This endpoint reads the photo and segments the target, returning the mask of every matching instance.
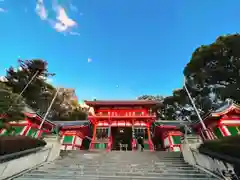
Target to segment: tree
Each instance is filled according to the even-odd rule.
[[[55,109],[55,113],[54,118],[59,120],[70,121],[79,120],[83,120],[87,119],[87,113],[81,109],[81,108],[78,103],[75,93],[76,92],[72,89],[62,88],[62,89],[58,95],[58,96],[55,103],[54,104],[53,109]]]
[[[220,104],[228,98],[234,99],[235,101],[240,102],[240,54],[239,50],[240,42],[240,35],[238,34],[231,35],[221,36],[213,43],[209,45],[203,45],[196,49],[192,55],[190,62],[187,65],[184,70],[184,74],[186,78],[186,85],[201,115],[203,115],[215,108],[219,107]],[[163,102],[164,106],[162,110],[162,115],[166,118],[171,118],[181,120],[193,120],[197,118],[194,110],[183,88],[173,92],[173,96],[165,97]]]
[[[86,120],[87,118],[87,114],[80,109],[75,109],[70,113],[69,118],[69,120],[73,120],[71,121],[78,120]]]
[[[34,110],[41,115],[45,114],[57,90],[52,85],[47,82],[47,79],[55,75],[54,73],[49,73],[47,66],[48,65],[46,61],[39,59],[34,59],[32,60],[19,60],[18,63],[19,63],[17,68],[10,67],[7,71],[6,78],[6,82],[1,84],[0,83],[0,87],[5,86],[4,88],[11,88],[6,91],[7,92],[11,90],[13,92],[11,98],[17,99],[18,95],[17,94],[21,93],[26,103]],[[48,118],[58,120],[77,120],[86,118],[86,114],[82,110],[78,108],[78,104],[76,98],[72,100],[71,93],[65,92],[59,93],[48,115]],[[13,104],[12,106],[14,110],[18,111]],[[8,101],[9,103],[13,103],[12,101]],[[19,99],[21,102],[22,98]],[[6,110],[6,108],[1,108]],[[24,88],[24,92],[22,92]]]
[[[21,93],[23,89],[27,86],[28,86],[26,90],[22,94],[26,101],[26,103],[30,105],[34,110],[39,111],[43,111],[49,102],[52,96],[52,91],[55,89],[47,83],[46,79],[54,75],[53,73],[49,73],[47,69],[47,62],[39,59],[34,59],[32,60],[18,60],[19,64],[17,68],[15,69],[11,66],[7,71],[6,77],[7,81],[6,84],[12,88],[14,94],[15,93]],[[28,84],[31,80],[33,81],[29,84]]]
[[[156,96],[150,95],[143,95],[139,97],[136,99],[141,100],[153,100],[162,101],[163,100],[163,96],[157,95]]]
[[[173,91],[173,95],[165,98],[163,102],[164,106],[163,114],[167,117],[176,120],[185,121],[189,121],[193,120],[197,118],[196,112],[195,112],[184,88],[180,89],[177,89]]]
[[[143,95],[139,97],[136,99],[141,100],[149,100],[158,101],[161,103],[157,105],[152,108],[152,111],[155,112],[156,112],[157,118],[163,118],[162,109],[162,104],[161,104],[163,101],[164,97],[159,95],[153,96],[155,95]]]
[[[3,90],[12,92],[12,88],[6,85],[6,82],[0,81],[0,90]]]
[[[24,102],[22,98],[23,97],[21,97],[16,100],[16,98],[18,95],[19,94],[12,93],[11,88],[7,86],[6,85],[4,82],[0,82],[0,122],[0,128],[6,128],[7,130],[11,130],[11,126],[7,123],[11,121],[16,121],[23,120],[24,118],[23,112]]]
[[[199,108],[204,112],[206,112],[217,106],[225,100],[225,99],[230,98],[234,100],[240,102],[240,54],[239,50],[240,44],[240,34],[234,34],[232,35],[227,35],[218,37],[216,41],[209,45],[205,45],[200,47],[195,50],[190,61],[187,65],[184,70],[184,74],[187,78],[187,81],[190,87],[191,92],[195,98]]]

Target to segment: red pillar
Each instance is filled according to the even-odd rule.
[[[95,141],[96,137],[96,134],[97,124],[95,121],[94,127],[92,141],[90,147],[91,150],[92,148],[93,150]]]

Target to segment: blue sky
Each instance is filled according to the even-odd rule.
[[[91,99],[95,97],[99,99],[134,99],[141,94],[164,95],[170,95],[173,90],[182,86],[183,68],[189,60],[194,49],[203,44],[208,44],[212,42],[220,35],[239,32],[240,28],[240,21],[239,0],[205,0],[201,1],[193,0],[63,0],[59,1],[55,0],[0,0],[0,21],[1,25],[0,34],[0,75],[5,75],[5,69],[11,65],[15,66],[19,56],[23,59],[40,58],[48,61],[50,71],[58,74],[52,80],[53,85],[75,88],[79,99]]]

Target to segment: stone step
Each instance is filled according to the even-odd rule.
[[[144,160],[146,159],[127,159],[129,160],[119,159],[110,160],[104,159],[97,159],[93,160],[83,159],[64,159],[64,162],[61,160],[55,161],[55,163],[69,163],[77,162],[92,163],[99,162],[112,163],[121,162],[123,163],[134,162],[132,161],[137,162],[146,163],[163,162],[167,162],[165,163],[171,162],[180,163],[184,163],[184,161],[182,160],[168,160],[148,159]]]
[[[90,169],[90,168],[85,169],[84,167],[82,168],[71,169],[67,169],[49,168],[40,168],[36,170],[32,171],[32,173],[38,172],[44,172],[49,171],[59,173],[67,171],[73,173],[71,172],[88,171],[100,171],[107,172],[111,171],[116,172],[130,172],[131,170],[132,169],[124,168],[121,169],[113,167],[114,168],[107,169],[101,168],[101,167],[97,169],[95,168]],[[187,169],[173,168],[157,168],[159,169],[153,168],[149,168],[141,169],[140,167],[140,169],[145,171],[146,172],[151,172],[160,173],[164,172],[173,173],[198,173],[200,172],[196,169],[191,168]],[[135,169],[131,171],[136,171],[136,169]]]
[[[57,162],[51,164],[54,165],[59,165],[57,166],[65,165],[63,166],[72,165],[76,165],[80,164],[91,165],[109,165],[109,166],[118,164],[119,165],[134,165],[132,164],[139,165],[150,165],[148,164],[155,165],[173,165],[171,164],[180,165],[186,165],[188,164],[182,161],[180,162],[170,161],[166,161],[156,162],[152,161],[148,162],[144,161],[117,161],[113,162],[99,161],[91,161],[93,162],[85,161],[87,162],[81,161],[72,161],[72,163],[70,162],[65,162],[67,163],[61,162],[57,163]]]
[[[40,168],[38,169],[53,169],[68,170],[83,169],[98,169],[100,168],[104,170],[125,169],[134,169],[139,168],[144,169],[142,168],[149,169],[167,169],[165,168],[172,169],[183,169],[188,170],[193,169],[193,167],[185,165],[186,166],[163,166],[165,165],[159,166],[151,166],[153,165],[145,166],[133,166],[135,165],[129,166],[121,166],[117,165],[111,166],[87,166],[83,164],[79,164],[81,165],[71,166],[64,166],[66,167],[58,166],[48,166]]]
[[[148,164],[155,165],[163,165],[161,164],[170,165],[174,164],[178,165],[182,165],[187,164],[186,162],[182,161],[150,161],[118,161],[117,160],[113,162],[103,161],[105,160],[99,161],[78,161],[74,160],[76,161],[70,161],[63,163],[65,162],[55,162],[50,164],[55,165],[60,165],[58,166],[65,165],[77,165],[81,164],[90,165],[104,165],[102,164],[109,165],[113,165],[117,164],[122,165],[129,165],[133,164],[142,165],[150,165]]]
[[[29,172],[20,177],[16,178],[16,180],[57,180],[93,180],[97,179],[106,180],[142,180],[154,179],[163,180],[197,180],[216,179],[190,166],[184,162],[181,153],[155,152],[108,152],[110,153],[102,152],[86,152],[76,151],[68,154],[51,163],[45,165]]]
[[[165,170],[153,171],[149,171],[145,169],[140,169],[132,171],[111,171],[113,170],[106,171],[102,171],[99,169],[93,170],[91,171],[87,169],[86,170],[82,170],[78,169],[77,171],[69,171],[65,170],[65,171],[54,170],[44,171],[38,170],[34,171],[31,173],[32,175],[39,174],[53,174],[57,175],[63,173],[63,174],[72,175],[95,175],[119,175],[121,176],[126,175],[130,176],[133,174],[148,176],[174,176],[178,175],[179,177],[182,176],[204,176],[205,178],[206,174],[197,172],[198,171],[171,171]]]
[[[165,163],[167,162],[157,163],[143,163],[145,164],[137,163],[133,163],[135,162],[129,163],[117,163],[119,162],[113,163],[107,163],[101,162],[103,163],[83,163],[65,164],[49,164],[46,166],[51,167],[60,167],[58,168],[65,167],[69,168],[72,167],[76,167],[80,165],[84,165],[86,167],[99,167],[99,166],[103,167],[107,167],[118,166],[118,167],[125,166],[131,166],[146,167],[150,166],[163,167],[167,166],[176,167],[186,167],[190,166],[186,163],[176,163],[172,162]]]
[[[109,168],[103,167],[86,167],[83,165],[80,166],[75,168],[50,168],[39,168],[39,170],[44,171],[42,170],[46,171],[47,169],[51,170],[55,171],[53,170],[70,171],[76,171],[84,169],[85,170],[93,171],[97,170],[106,171],[132,171],[136,169],[145,169],[147,171],[162,171],[160,170],[167,171],[165,170],[174,171],[185,171],[196,170],[192,167],[137,167],[139,168],[131,167],[107,167]]]
[[[108,176],[81,176],[81,178],[77,177],[64,177],[64,179],[65,180],[217,180],[214,178],[190,178],[182,177],[184,178],[174,177],[167,177],[169,178],[163,177],[154,177],[156,178],[150,177],[126,177]],[[63,180],[63,179],[62,179],[58,177],[48,178],[50,177],[20,177],[22,178],[18,178],[18,180],[54,180],[58,179],[59,180]]]
[[[111,161],[109,162],[117,160],[128,161],[136,160],[141,161],[139,160],[153,161],[151,160],[160,161],[183,161],[183,159],[181,158],[166,158],[150,157],[146,158],[148,157],[117,157],[117,156],[113,158],[108,158],[107,156],[99,157],[95,156],[97,157],[91,156],[87,156],[83,157],[69,157],[59,158],[55,161],[62,161],[60,160],[65,159],[65,161],[76,160],[80,160],[91,161],[98,160],[102,159],[100,160]]]
[[[48,173],[44,174],[40,173],[40,174],[33,173],[35,174],[29,174],[22,177],[27,178],[40,178],[45,179],[43,178],[61,179],[66,179],[70,178],[75,179],[80,179],[84,177],[115,177],[119,178],[120,177],[131,178],[135,177],[136,178],[151,178],[155,179],[160,177],[163,178],[167,179],[170,178],[183,178],[188,179],[193,178],[191,179],[202,178],[210,178],[205,175],[191,174],[170,174],[152,174],[134,173],[128,173],[108,174],[100,173],[100,172],[97,174],[75,174],[66,174],[68,173],[60,174]]]

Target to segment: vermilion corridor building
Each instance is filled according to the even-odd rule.
[[[144,143],[145,149],[151,150],[153,151],[155,149],[153,144],[152,139],[154,135],[151,129],[152,125],[155,124],[154,129],[163,129],[159,131],[155,130],[156,134],[158,140],[162,140],[162,148],[171,151],[180,149],[174,149],[174,142],[172,141],[172,137],[178,136],[180,140],[181,132],[176,129],[172,126],[166,125],[161,124],[161,127],[157,121],[156,112],[154,112],[155,107],[162,104],[158,101],[135,100],[137,101],[85,101],[85,104],[90,107],[90,114],[88,118],[93,125],[93,135],[90,147],[90,149],[98,149],[115,150],[119,150],[121,145],[128,150],[137,150],[137,145],[136,141],[139,136],[142,136],[144,139]],[[164,142],[166,145],[165,147]]]
[[[147,149],[153,150],[153,144],[151,139],[150,128],[151,124],[156,120],[156,116],[154,112],[152,112],[152,108],[160,102],[154,101],[84,101],[87,105],[94,109],[91,113],[88,118],[93,125],[93,136],[90,148],[93,149],[99,149],[116,150],[120,149],[120,144],[124,144],[128,150],[132,150],[136,149],[136,138],[140,135],[144,137],[144,144]]]
[[[41,129],[39,129],[43,119],[40,115],[28,108],[25,111],[26,119],[16,122],[12,122],[10,123],[14,131],[8,131],[5,129],[0,127],[0,135],[22,135],[31,136],[36,138],[40,138],[53,133],[58,133],[62,144],[62,150],[79,150],[83,149],[98,150],[107,150],[105,151],[125,149],[126,150],[137,150],[137,144],[136,140],[140,136],[144,138],[144,144],[146,150],[154,151],[159,144],[161,150],[170,151],[181,151],[180,142],[180,137],[182,134],[179,130],[180,121],[158,121],[155,113],[156,106],[161,106],[160,101],[148,101],[144,100],[126,101],[85,101],[84,107],[88,109],[89,112],[88,119],[72,121],[55,121],[45,120]]]

